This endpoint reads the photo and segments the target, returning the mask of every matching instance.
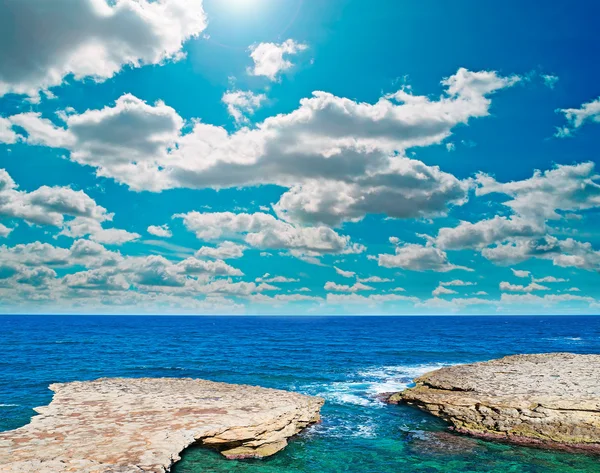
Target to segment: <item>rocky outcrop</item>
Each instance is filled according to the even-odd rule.
[[[392,403],[402,402],[414,405],[449,422],[454,430],[479,437],[523,444],[571,450],[586,450],[600,454],[600,355],[578,355],[565,353],[534,355],[517,355],[487,362],[447,367],[425,374],[415,380],[416,386],[390,396],[388,401]]]
[[[193,444],[200,444],[215,448],[228,458],[254,458],[272,455],[286,446],[288,439],[312,423],[318,422],[323,399],[285,391],[242,385],[235,385],[192,379],[102,379],[95,381],[50,385],[55,397],[49,405],[36,409],[39,415],[32,418],[31,423],[16,430],[0,433],[0,473],[54,473],[73,472],[82,473],[167,472],[185,448]]]

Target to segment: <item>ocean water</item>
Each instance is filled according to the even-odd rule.
[[[285,450],[268,459],[251,461],[226,461],[213,451],[190,447],[173,470],[177,473],[291,473],[326,472],[395,473],[406,472],[599,473],[599,457],[552,452],[538,449],[505,445],[448,433],[443,422],[408,406],[387,406],[374,399],[377,393],[398,390],[409,385],[415,376],[441,366],[497,358],[508,354],[552,352],[600,353],[600,318],[588,317],[350,317],[120,317],[0,316],[0,430],[14,429],[29,422],[35,407],[51,401],[50,383],[113,376],[136,377],[195,377],[227,382],[254,384],[323,396],[327,401],[322,411],[323,422],[293,439]]]

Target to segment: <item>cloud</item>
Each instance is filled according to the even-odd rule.
[[[567,282],[570,280],[562,278],[557,278],[553,276],[545,276],[547,277],[537,278],[533,278],[533,282],[542,283],[558,283]]]
[[[222,260],[240,258],[244,255],[244,252],[248,247],[228,241],[224,241],[216,247],[203,246],[194,254],[198,258],[207,257],[217,259],[224,259]]]
[[[550,74],[546,74],[541,76],[543,81],[545,85],[551,89],[554,89],[556,85],[559,80],[559,77],[555,75]]]
[[[497,264],[503,265],[516,264],[534,258],[552,261],[554,265],[562,267],[572,267],[592,271],[600,271],[600,252],[593,249],[591,243],[583,243],[570,238],[561,240],[549,235],[540,238],[519,240],[513,241],[482,250],[482,256]]]
[[[392,279],[379,277],[380,276],[368,276],[370,277],[362,278],[358,278],[358,282],[367,283],[383,283],[392,282]]]
[[[502,242],[512,237],[532,236],[537,235],[544,231],[544,227],[539,225],[535,222],[530,222],[520,218],[508,218],[499,216],[495,216],[494,218],[473,223],[463,221],[456,227],[451,228],[447,227],[439,230],[436,242],[441,248],[450,249],[482,248],[498,242]]]
[[[89,219],[97,223],[112,219],[112,214],[108,214],[105,208],[100,206],[90,197],[82,191],[75,191],[67,187],[53,187],[43,186],[31,192],[19,191],[17,185],[5,169],[0,169],[0,215],[10,218],[18,218],[32,224],[58,226],[64,225],[64,215]]]
[[[500,282],[499,286],[501,290],[505,291],[522,292],[529,292],[545,290],[551,290],[548,287],[532,282],[527,286],[519,285],[514,285],[510,283],[506,282]]]
[[[594,298],[586,296],[581,296],[569,294],[561,294],[557,295],[553,294],[549,294],[542,296],[531,294],[505,294],[507,293],[501,295],[501,302],[508,305],[524,305],[533,304],[533,305],[549,307],[560,303],[581,302],[589,304],[598,303]]]
[[[5,238],[9,236],[10,234],[10,233],[15,229],[11,228],[4,226],[6,225],[0,224],[0,236],[1,238]]]
[[[35,96],[39,90],[62,84],[65,77],[72,75],[76,81],[88,78],[101,81],[112,77],[125,66],[138,67],[147,64],[157,64],[182,57],[182,44],[190,38],[198,36],[206,27],[206,20],[201,0],[122,0],[108,3],[104,0],[19,0],[0,3],[0,42],[3,46],[0,52],[0,96],[10,92]]]
[[[511,268],[511,270],[514,276],[521,278],[528,278],[532,275],[531,274],[529,271],[521,270],[516,270]]]
[[[265,273],[262,277],[256,278],[256,282],[273,283],[290,283],[299,282],[299,279],[294,278],[290,278],[283,276],[272,276],[268,273]]]
[[[182,218],[187,229],[194,232],[200,240],[213,240],[224,236],[231,237],[235,236],[243,238],[246,243],[253,247],[264,249],[286,249],[307,252],[312,256],[316,256],[328,253],[337,254],[342,253],[361,253],[365,248],[357,244],[351,244],[349,237],[340,235],[328,227],[298,227],[286,222],[277,219],[272,215],[258,212],[253,214],[224,212],[210,213],[190,212],[185,214],[177,214],[173,218]]]
[[[0,117],[0,143],[8,144],[12,144],[16,143],[20,139],[18,134],[13,131],[12,127],[13,125],[11,121],[4,117]]]
[[[169,226],[166,224],[159,226],[152,225],[147,228],[147,232],[157,237],[170,238],[172,237],[172,233],[169,229]]]
[[[450,281],[445,281],[447,282],[441,281],[440,280],[439,285],[448,287],[449,286],[461,287],[466,286],[472,286],[478,284],[475,282],[470,282],[459,280],[452,280]]]
[[[588,122],[600,123],[600,96],[599,98],[590,102],[582,104],[580,108],[561,109],[557,111],[563,114],[567,121],[567,125],[561,128],[557,128],[556,137],[563,138],[572,136],[574,132]]]
[[[459,311],[467,307],[472,306],[485,305],[489,306],[497,305],[497,301],[489,300],[476,297],[459,298],[445,299],[436,297],[422,301],[416,304],[417,307],[422,307],[432,309],[443,309],[455,312]]]
[[[261,105],[267,98],[265,94],[255,94],[250,91],[241,91],[227,91],[222,98],[222,102],[226,104],[228,112],[234,119],[236,123],[248,123],[248,115],[252,115]]]
[[[172,188],[225,188],[275,184],[289,189],[274,207],[278,216],[287,221],[309,225],[323,224],[333,226],[349,221],[358,221],[370,212],[397,218],[419,218],[445,215],[451,206],[464,204],[472,181],[463,181],[435,166],[430,166],[405,156],[406,149],[443,143],[457,125],[468,123],[470,119],[489,115],[491,92],[514,85],[517,78],[500,76],[494,72],[460,70],[442,82],[447,91],[437,100],[411,94],[404,90],[382,96],[375,104],[363,103],[317,91],[309,98],[302,99],[298,108],[290,113],[272,116],[252,128],[243,127],[235,132],[194,119],[187,123],[174,109],[161,102],[151,105],[131,95],[122,95],[113,106],[81,113],[63,113],[64,127],[50,125],[43,134],[36,132],[41,117],[30,117],[23,127],[30,135],[19,138],[28,142],[54,146],[60,141],[73,161],[94,167],[98,175],[112,178],[136,190],[159,191]]]
[[[206,274],[221,276],[243,276],[243,274],[240,270],[229,265],[222,260],[210,261],[200,260],[193,257],[189,257],[176,265],[181,268],[184,273],[189,275]]]
[[[425,245],[417,244],[405,244],[396,247],[395,254],[380,254],[378,257],[379,266],[391,268],[400,268],[415,271],[423,271],[446,272],[459,269],[469,271],[473,271],[468,268],[451,264],[448,259],[446,252],[438,248],[429,242]]]
[[[535,171],[533,177],[524,180],[505,183],[500,183],[488,175],[480,174],[477,179],[479,185],[475,193],[480,196],[495,193],[503,194],[513,198],[503,203],[520,216],[535,220],[547,219],[552,220],[558,220],[564,217],[556,210],[573,212],[590,209],[600,206],[600,177],[595,172],[595,165],[592,161],[573,165],[557,165],[553,169],[545,171]]]
[[[437,288],[432,291],[432,295],[434,296],[445,295],[453,294],[457,294],[457,291],[449,289],[440,284]]]
[[[334,282],[329,281],[324,284],[324,289],[328,291],[345,292],[352,292],[365,291],[376,290],[372,287],[359,282],[357,282],[351,286],[347,285],[341,285]]]
[[[334,266],[334,268],[337,274],[347,278],[352,278],[356,276],[356,274],[355,272],[343,270],[339,268]]]
[[[275,81],[281,73],[290,69],[293,65],[290,60],[285,57],[296,54],[307,49],[308,45],[296,42],[292,38],[280,43],[259,43],[250,47],[250,55],[255,65],[247,70],[250,75],[266,77],[272,81]]]
[[[79,238],[89,236],[90,239],[100,243],[106,244],[119,245],[139,239],[141,235],[121,229],[112,228],[106,229],[97,221],[91,218],[77,217],[65,223],[63,229],[59,235],[75,238]]]

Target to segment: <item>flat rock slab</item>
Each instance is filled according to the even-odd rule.
[[[41,415],[33,417],[30,424],[16,430],[0,433],[0,473],[52,473],[75,472],[82,473],[167,472],[185,448],[197,443],[216,448],[227,458],[257,458],[272,455],[286,446],[288,439],[309,425],[318,421],[323,399],[290,392],[244,385],[235,385],[192,379],[157,378],[138,379],[101,379],[94,381],[50,385],[55,394],[51,403],[35,410]]]
[[[456,431],[484,438],[503,440],[515,443],[571,450],[586,450],[600,454],[600,355],[578,355],[566,353],[552,353],[535,355],[516,355],[486,362],[448,367],[425,374],[415,380],[416,386],[391,396],[388,402],[395,403],[402,402],[414,405],[451,423]]]

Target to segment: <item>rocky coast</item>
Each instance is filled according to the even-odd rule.
[[[39,415],[33,417],[29,424],[19,429],[0,433],[0,473],[119,473],[140,472],[167,473],[184,449],[194,444],[215,448],[227,458],[258,458],[272,455],[285,447],[289,439],[311,424],[318,422],[323,399],[290,392],[244,385],[236,385],[193,379],[158,378],[124,379],[105,378],[94,381],[50,385],[55,394],[50,405],[35,409]]]
[[[498,440],[519,444],[567,450],[600,453],[600,355],[579,355],[567,353],[552,353],[533,355],[516,355],[486,362],[446,367],[426,374],[415,379],[415,386],[387,397],[387,402],[413,405],[447,421],[455,431],[482,438]]]

